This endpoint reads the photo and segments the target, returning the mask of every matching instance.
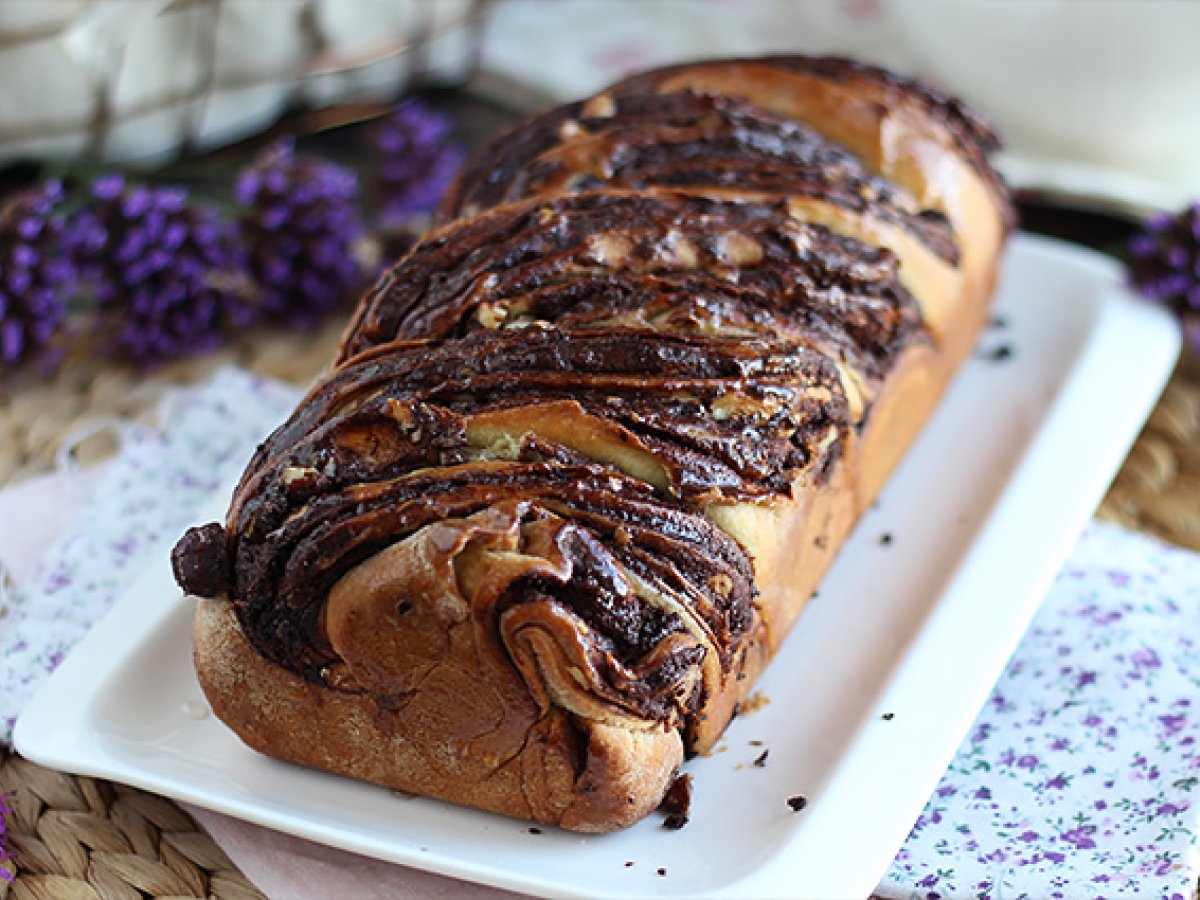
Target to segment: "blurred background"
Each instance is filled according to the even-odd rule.
[[[1200,32],[1200,6],[1172,0],[1081,2],[1074,0],[434,0],[7,0],[0,8],[0,160],[89,157],[149,165],[216,147],[263,130],[292,109],[390,100],[406,89],[468,84],[501,104],[521,105],[585,95],[627,71],[699,56],[795,52],[848,54],[947,84],[997,121],[1010,146],[1006,165],[1015,182],[1159,207],[1200,193],[1195,88],[1200,73],[1194,47]]]

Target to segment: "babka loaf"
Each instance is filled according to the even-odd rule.
[[[332,368],[252,457],[224,522],[188,531],[173,553],[178,581],[197,601],[196,670],[215,713],[250,746],[267,754],[413,792],[583,831],[617,830],[656,808],[686,755],[710,749],[793,624],[846,536],[919,429],[983,324],[1012,210],[989,160],[994,135],[958,103],[914,81],[845,60],[786,57],[685,65],[641,75],[522,124],[477,153],[448,193],[436,227],[361,300]]]

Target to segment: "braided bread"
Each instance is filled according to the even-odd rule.
[[[590,99],[555,109],[502,136],[475,156],[446,196],[437,226],[361,300],[333,367],[251,459],[224,523],[188,531],[173,553],[178,582],[199,600],[195,631],[196,668],[214,710],[248,745],[273,756],[492,811],[591,832],[626,827],[657,807],[686,754],[710,749],[791,627],[847,534],[917,432],[981,328],[1012,214],[1005,189],[987,161],[996,139],[961,105],[911,80],[844,60],[792,57],[685,65],[633,77]]]

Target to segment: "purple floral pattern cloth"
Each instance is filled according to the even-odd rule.
[[[170,545],[212,499],[215,492],[236,479],[256,445],[295,406],[299,391],[226,367],[201,387],[176,393],[164,403],[162,431],[130,426],[121,429],[122,451],[73,524],[43,558],[34,576],[0,600],[0,743],[8,744],[18,713],[68,652],[111,607],[118,596],[139,576],[148,553],[167,552]]]
[[[1200,666],[1200,556],[1109,526],[1092,524],[1082,536],[1006,670],[878,890],[884,898],[994,897],[1015,898],[1193,898],[1200,868],[1196,841],[1200,823]]]
[[[1193,897],[1198,869],[1196,836],[1200,814],[1200,653],[1200,557],[1112,527],[1094,524],[1082,536],[1009,665],[877,892],[881,898],[1021,897],[1038,898]],[[148,554],[160,553],[235,479],[255,446],[294,406],[298,391],[227,368],[206,385],[180,393],[170,405],[165,431],[127,428],[122,452],[81,513],[26,583],[0,602],[0,742],[8,741],[16,715],[53,668],[138,575]]]

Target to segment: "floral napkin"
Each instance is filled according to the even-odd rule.
[[[1095,524],[1087,528],[878,891],[882,897],[1193,898],[1200,869],[1196,840],[1200,827],[1200,756],[1196,744],[1200,729],[1200,556],[1115,527]]]
[[[1200,756],[1195,747],[1200,727],[1200,653],[1200,556],[1113,527],[1094,524],[1085,531],[1006,670],[877,892],[879,897],[1192,898],[1200,865],[1195,839],[1200,821]],[[208,384],[174,395],[164,415],[164,431],[125,427],[121,453],[68,526],[31,571],[16,538],[0,545],[0,560],[15,572],[28,572],[16,590],[0,598],[0,741],[9,741],[14,718],[49,672],[137,576],[148,553],[158,553],[211,503],[216,491],[234,480],[255,446],[292,408],[299,392],[234,369],[223,369]],[[347,854],[204,813],[197,813],[238,863],[278,898],[338,896]],[[387,896],[455,896],[460,884],[374,861],[364,868]],[[54,488],[39,495],[0,492],[0,521],[27,521],[50,512]],[[288,866],[286,859],[304,859],[305,867]]]
[[[33,574],[14,589],[0,593],[0,743],[9,743],[16,716],[52,670],[142,571],[146,554],[160,550],[189,526],[218,489],[235,481],[258,441],[287,416],[300,397],[298,390],[227,367],[202,386],[167,396],[161,414],[164,430],[117,424],[122,451],[70,524],[37,565]],[[6,523],[19,523],[44,511],[30,505],[24,509],[1,507]],[[0,566],[16,571],[28,568],[27,560],[6,558],[16,537],[0,546]],[[55,488],[57,493],[72,493],[68,472]]]

